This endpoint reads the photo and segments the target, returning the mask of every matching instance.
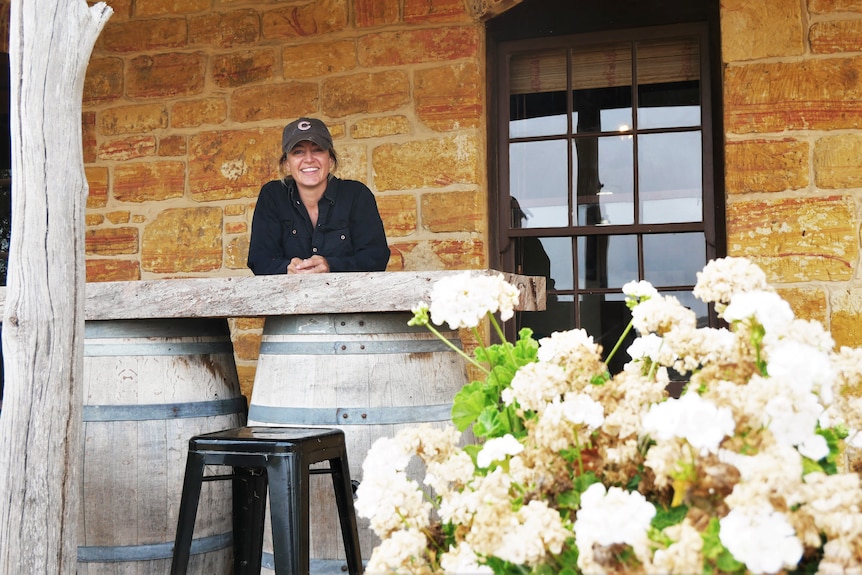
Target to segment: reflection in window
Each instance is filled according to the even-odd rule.
[[[713,163],[706,160],[710,130],[704,123],[704,110],[708,109],[701,58],[706,46],[706,26],[694,25],[687,28],[639,29],[618,33],[614,39],[586,36],[554,37],[537,49],[537,41],[509,43],[502,49],[500,77],[507,79],[508,125],[501,125],[501,136],[507,147],[501,160],[503,188],[508,191],[509,256],[516,272],[548,277],[548,311],[519,314],[519,326],[533,327],[537,334],[553,329],[585,328],[607,351],[614,345],[629,319],[621,288],[627,282],[644,278],[664,293],[687,294],[686,305],[699,306],[698,315],[706,318],[706,309],[690,296],[698,272],[715,253],[714,226],[705,226],[706,206],[713,206],[711,176],[703,171]]]

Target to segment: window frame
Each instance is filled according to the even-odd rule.
[[[696,232],[704,234],[706,262],[725,253],[724,222],[723,176],[723,151],[719,140],[721,123],[720,89],[714,79],[720,69],[714,32],[707,21],[686,23],[604,31],[594,31],[546,37],[489,42],[490,60],[488,85],[492,100],[488,113],[497,120],[490,123],[489,132],[493,153],[489,173],[491,194],[490,202],[492,245],[497,248],[495,265],[506,271],[516,272],[513,244],[518,237],[553,237],[584,238],[591,236],[636,235],[638,250],[638,279],[644,278],[643,237],[651,234]],[[631,43],[685,36],[697,38],[700,62],[700,104],[702,213],[701,222],[648,224],[636,223],[620,225],[575,225],[549,228],[515,228],[511,226],[509,152],[512,141],[525,142],[546,138],[512,138],[509,133],[510,111],[510,63],[514,55],[530,52],[559,49],[568,49],[621,42]],[[570,158],[575,138],[572,124],[572,70],[567,73],[567,100],[568,152]],[[575,285],[573,290],[565,290],[577,301],[583,294],[606,293],[620,293],[620,288],[591,288]],[[633,107],[638,101],[638,83],[636,79],[636,61],[633,61],[632,101]],[[569,199],[576,198],[570,161],[568,177]],[[719,324],[714,312],[710,307],[708,319],[710,326]],[[575,304],[574,321],[576,326],[581,325],[580,308]],[[577,270],[577,250],[573,250],[573,268]],[[678,130],[664,128],[654,131],[661,134]],[[510,338],[517,326],[508,326]],[[648,134],[654,130],[640,130],[638,134]]]

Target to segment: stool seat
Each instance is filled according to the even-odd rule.
[[[314,474],[331,474],[349,574],[360,575],[363,568],[344,435],[343,431],[335,428],[246,426],[195,436],[190,439],[170,575],[184,575],[187,571],[197,510],[203,481],[232,479],[233,505],[234,575],[260,574],[267,490],[269,494],[275,568],[277,575],[308,575],[310,563],[309,540],[309,475]],[[230,466],[232,471],[231,475],[203,476],[206,465]],[[328,468],[310,468],[314,464],[328,462]]]

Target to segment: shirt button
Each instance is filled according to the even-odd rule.
[[[292,234],[295,235],[297,234],[297,230],[295,228],[293,231],[292,229]]]
[[[318,250],[315,246],[313,249],[312,247],[312,252],[317,253]]]
[[[341,237],[340,235],[341,240],[345,240],[346,238],[346,236],[342,234]]]

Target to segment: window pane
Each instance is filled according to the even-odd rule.
[[[641,223],[701,222],[703,217],[702,192],[702,176],[701,131],[642,135],[638,140],[639,189]]]
[[[695,126],[700,126],[700,68],[699,49],[697,38],[665,39],[637,43],[638,111],[638,129]]]
[[[512,239],[515,252],[515,265],[516,273],[525,275],[542,276],[547,278],[547,290],[573,290],[573,276],[572,239],[567,237],[517,237]]]
[[[694,285],[696,281],[696,273],[701,270],[706,263],[706,244],[703,232],[693,233],[663,234],[645,235],[643,238],[644,278],[656,287]]]
[[[606,359],[608,353],[613,349],[631,318],[631,313],[626,305],[623,294],[584,294],[579,297],[579,307],[581,327],[587,331],[603,348],[603,357]],[[634,329],[628,335],[609,366],[611,373],[616,373],[622,370],[623,365],[629,358],[625,351],[635,338]]]
[[[577,138],[573,149],[574,157],[577,205],[577,225],[605,225],[610,224],[623,225],[632,224],[634,220],[633,201],[633,154],[632,135],[595,138]]]
[[[568,177],[567,144],[564,140],[510,143],[510,195],[522,210],[521,222],[513,222],[513,227],[535,228],[540,227],[568,227],[569,204],[568,199]]]
[[[510,137],[514,138],[550,135],[561,135],[567,133],[567,61],[565,48],[513,55],[509,63],[510,83]]]
[[[635,235],[623,236],[586,236],[578,238],[578,280],[580,289],[599,288],[620,288],[628,281],[637,280],[638,276],[637,253],[637,240]]]
[[[517,138],[567,134],[566,93],[564,91],[532,94],[511,95],[510,100],[510,138]]]
[[[548,294],[546,311],[537,312],[516,312],[516,324],[518,331],[523,327],[530,327],[534,332],[533,337],[537,339],[550,336],[554,332],[567,331],[575,328],[574,295],[556,295]]]
[[[632,84],[631,43],[625,42],[588,48],[579,48],[572,53],[572,70],[573,112],[577,114],[576,133],[591,133],[601,131],[619,131],[623,125],[628,130],[632,125],[632,105],[631,88]]]

